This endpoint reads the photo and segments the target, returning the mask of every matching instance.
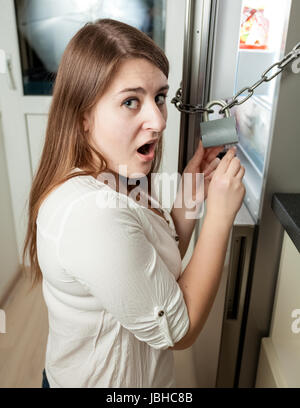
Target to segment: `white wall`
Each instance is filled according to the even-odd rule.
[[[5,152],[5,148],[3,140],[2,124],[1,119],[1,113],[0,116],[0,307],[7,292],[17,276],[19,269],[19,263],[14,223],[12,209],[10,191],[8,178],[6,157]]]

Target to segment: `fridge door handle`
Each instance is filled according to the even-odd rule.
[[[243,299],[241,299],[241,291],[243,280],[243,273],[245,264],[247,245],[247,236],[243,235],[236,235],[232,237],[229,269],[229,273],[227,287],[226,312],[226,319],[238,319],[239,313],[239,309],[240,303],[243,303]]]
[[[245,297],[249,271],[249,267],[253,241],[253,234],[254,230],[252,226],[247,226],[239,225],[233,227],[232,232],[230,248],[229,267],[227,283],[224,315],[225,321],[232,321],[241,322],[244,309]]]
[[[7,69],[9,76],[9,85],[10,89],[15,90],[16,90],[16,86],[13,74],[12,65],[12,58],[8,55],[6,60],[7,64]]]
[[[13,74],[12,63],[12,59],[10,55],[6,54],[6,52],[2,49],[0,49],[0,73],[4,74],[7,73],[8,73],[9,83],[9,88],[13,90],[16,90],[16,86]]]
[[[229,251],[228,264],[228,274],[225,300],[224,303],[224,309],[222,333],[219,356],[219,363],[216,384],[217,387],[233,387],[235,382],[235,375],[241,328],[245,306],[246,291],[248,283],[250,263],[253,242],[254,226],[246,225],[234,225],[232,231]]]
[[[6,55],[4,50],[2,49],[0,49],[0,74],[5,74],[6,72]]]

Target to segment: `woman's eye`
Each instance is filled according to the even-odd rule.
[[[131,99],[127,99],[123,104],[124,105],[128,108],[130,109],[134,109],[134,110],[138,108],[139,100],[136,98],[129,98]],[[165,104],[165,101],[167,97],[168,96],[164,94],[160,94],[155,97],[155,101],[158,105],[162,105]]]
[[[160,94],[156,96],[157,100],[157,102],[159,105],[163,105],[164,104],[167,97],[168,96],[164,94]]]
[[[132,99],[134,98],[130,99],[129,99],[124,102],[124,105],[131,109],[137,109],[138,100],[136,99]]]

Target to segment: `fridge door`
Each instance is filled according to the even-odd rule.
[[[220,99],[231,100],[240,90],[245,89],[238,98],[239,102],[250,95],[246,88],[251,86],[261,79],[263,73],[276,62],[280,61],[284,55],[287,29],[291,3],[289,0],[284,2],[277,0],[226,0],[218,3],[218,11],[215,36],[213,68],[211,79],[211,88],[210,99]],[[234,106],[231,110],[231,114],[236,118],[239,141],[237,154],[246,170],[244,181],[246,189],[245,203],[254,219],[258,222],[261,212],[261,201],[264,178],[272,136],[273,126],[276,110],[281,75],[277,75],[274,79],[264,82],[254,90],[254,95],[242,104]],[[279,69],[275,67],[266,74],[269,79]],[[219,116],[215,111],[215,117]]]
[[[255,96],[230,111],[236,116],[240,141],[237,154],[246,169],[244,180],[247,192],[244,203],[235,221],[228,246],[222,279],[213,307],[203,329],[194,345],[193,350],[198,387],[218,387],[253,386],[255,379],[255,365],[258,357],[260,336],[267,334],[276,276],[276,265],[281,243],[279,230],[274,226],[270,228],[270,214],[271,208],[268,202],[270,196],[266,195],[266,186],[273,183],[270,167],[274,142],[274,130],[278,121],[277,105],[280,98],[280,83],[282,74],[255,89]],[[205,105],[209,100],[221,99],[230,100],[242,87],[251,86],[259,80],[264,71],[290,51],[298,41],[295,34],[288,48],[288,23],[292,4],[299,18],[296,2],[265,1],[221,0],[223,1],[195,0],[193,4],[192,46],[185,45],[190,54],[184,59],[189,68],[183,78],[184,103]],[[182,115],[179,163],[179,172],[194,153],[200,136],[200,114]],[[250,16],[258,15],[257,29],[247,41],[245,33],[247,18],[247,13],[251,7]],[[270,251],[270,244],[266,240],[271,238],[274,246],[270,260],[264,247]],[[220,116],[216,108],[210,118],[216,119]],[[195,240],[198,238],[201,220],[196,227]],[[277,185],[284,189],[284,184],[278,179]],[[260,271],[256,266],[259,251]],[[246,91],[240,95],[239,99],[248,96]],[[295,107],[289,103],[289,109],[295,112]],[[265,27],[263,33],[258,30],[259,26]],[[269,71],[268,77],[273,75],[275,71]],[[287,146],[292,146],[287,136]],[[289,168],[288,174],[295,180]],[[247,376],[247,364],[250,369]],[[293,119],[294,126],[299,127]]]
[[[246,188],[245,205],[255,224],[250,241],[243,233],[243,227],[235,223],[230,244],[230,257],[229,264],[233,268],[228,275],[216,387],[254,386],[260,339],[268,334],[278,267],[278,261],[282,239],[280,230],[272,217],[270,199],[275,187],[280,191],[287,191],[288,186],[295,188],[295,175],[285,153],[289,152],[293,166],[300,168],[293,152],[298,141],[289,123],[299,129],[296,119],[290,112],[295,111],[293,97],[289,100],[285,91],[289,88],[284,79],[296,83],[288,67],[287,72],[277,76],[256,88],[253,96],[244,103],[231,109],[231,114],[235,115],[238,127],[239,141],[237,154],[246,170],[243,181]],[[210,88],[210,99],[224,99],[228,101],[243,88],[251,86],[261,79],[262,73],[288,53],[299,40],[289,20],[291,16],[299,16],[299,4],[290,1],[246,0],[225,0],[218,3],[213,65]],[[249,264],[236,269],[236,251]],[[279,69],[275,67],[267,73],[269,79]],[[246,89],[239,97],[239,101],[249,94]],[[227,46],[234,51],[231,55],[226,52]],[[232,298],[238,307],[237,312],[232,305]],[[283,125],[287,133],[278,133]],[[245,252],[243,241],[250,245]],[[281,174],[276,170],[281,167]],[[234,297],[238,292],[238,300]],[[284,160],[278,160],[281,155]],[[279,116],[284,123],[280,123]],[[242,280],[246,276],[247,282]],[[277,156],[277,169],[275,162]]]
[[[193,360],[197,386],[211,388],[217,386],[220,351],[223,347],[223,340],[229,343],[233,353],[230,352],[231,360],[222,362],[226,372],[231,369],[233,382],[242,318],[244,310],[244,302],[248,277],[248,269],[253,237],[254,223],[246,207],[243,205],[235,221],[227,251],[222,277],[214,303],[204,327],[193,346],[189,350]],[[205,105],[210,98],[212,80],[218,76],[212,77],[213,68],[219,55],[215,53],[216,37],[219,33],[215,28],[224,24],[224,20],[217,22],[219,2],[212,0],[196,0],[187,2],[186,25],[187,33],[185,43],[184,67],[182,85],[184,103]],[[181,115],[181,127],[178,172],[182,171],[194,152],[199,140],[201,115],[197,113],[192,115],[185,114]],[[194,238],[196,243],[202,223],[203,217],[196,225]],[[237,22],[236,33],[237,39],[239,31],[240,7],[235,12]],[[230,337],[224,340],[223,331],[225,326],[231,328]],[[230,45],[228,52],[230,57],[234,54],[235,46]],[[230,9],[226,18],[229,25],[232,15]],[[223,68],[231,76],[232,68],[228,71],[226,63]],[[227,318],[227,325],[223,322],[225,314]],[[234,86],[234,76],[231,84]]]

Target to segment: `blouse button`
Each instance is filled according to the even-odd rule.
[[[158,316],[162,317],[164,315],[164,311],[162,309],[160,312],[159,310]]]

